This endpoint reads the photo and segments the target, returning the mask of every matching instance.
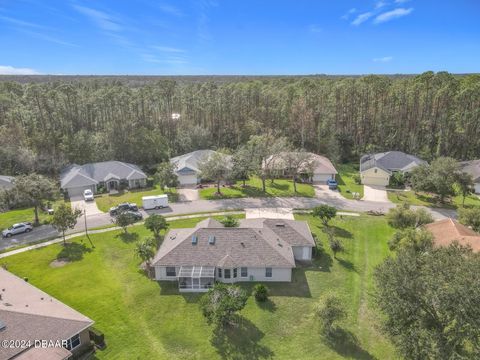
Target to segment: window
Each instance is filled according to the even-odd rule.
[[[222,278],[222,269],[220,268],[218,268],[218,277],[221,278]]]
[[[241,277],[247,277],[248,275],[248,268],[246,267],[241,267]]]
[[[377,173],[378,169],[374,169],[374,173]]]
[[[224,272],[224,278],[229,279],[231,278],[231,270],[229,269],[225,269]]]
[[[234,268],[233,271],[233,278],[237,278],[237,268]]]
[[[272,277],[272,268],[268,267],[267,266],[265,273],[265,277]]]
[[[176,276],[176,271],[175,267],[166,267],[166,276]]]
[[[67,341],[66,349],[71,350],[79,346],[80,344],[81,343],[79,334],[77,334],[68,340]]]

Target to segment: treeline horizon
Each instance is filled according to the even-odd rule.
[[[141,83],[142,76],[80,77],[74,81],[60,80],[41,82],[0,81],[0,135],[3,143],[0,149],[0,175],[15,175],[35,171],[46,174],[56,174],[65,164],[112,160],[132,162],[148,168],[177,155],[200,149],[234,149],[247,142],[251,135],[271,134],[287,137],[293,146],[328,156],[335,162],[357,161],[362,154],[379,151],[399,150],[414,154],[428,161],[440,156],[450,156],[460,160],[480,158],[480,75],[455,75],[444,72],[426,72],[420,75],[408,76],[369,75],[365,76],[262,76],[250,78],[246,76],[193,77],[191,82],[169,76]],[[180,113],[180,119],[172,119],[172,113]]]

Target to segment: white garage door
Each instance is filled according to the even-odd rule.
[[[84,186],[82,187],[78,187],[70,188],[69,187],[68,192],[70,199],[74,198],[83,197],[83,194],[84,190],[89,189],[91,189],[93,192],[93,187],[91,186]]]
[[[480,194],[480,183],[475,183],[475,193]]]
[[[179,175],[178,178],[180,185],[196,185],[197,183],[197,176],[195,175]]]
[[[323,183],[325,184],[327,180],[335,178],[334,177],[334,175],[330,174],[314,174],[312,180],[316,183]]]
[[[367,185],[371,185],[386,186],[389,184],[389,178],[387,177],[372,177],[367,176],[363,177],[363,184]]]

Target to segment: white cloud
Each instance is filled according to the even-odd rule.
[[[162,46],[153,46],[151,47],[159,51],[169,53],[185,53],[186,51],[182,49],[172,47]]]
[[[353,25],[357,26],[361,24],[366,21],[374,15],[372,12],[367,12],[365,13],[360,14],[350,23]]]
[[[313,33],[320,33],[324,30],[318,25],[316,24],[313,24],[309,25],[309,31]]]
[[[375,9],[379,9],[387,5],[388,4],[384,1],[380,0],[381,1],[377,1],[375,5]]]
[[[40,74],[39,72],[33,69],[29,68],[17,68],[10,66],[8,66],[0,65],[0,75],[36,75]]]
[[[77,5],[73,5],[74,9],[88,17],[101,28],[108,31],[112,31],[117,32],[122,30],[122,27],[113,17],[106,13],[101,11],[83,6]]]
[[[393,60],[393,57],[391,56],[386,56],[384,57],[371,59],[374,61],[372,62],[378,62],[385,63],[389,62]]]
[[[375,24],[386,22],[396,18],[402,17],[410,14],[414,9],[412,8],[404,9],[406,8],[396,8],[396,9],[383,13],[377,16],[374,21]]]
[[[355,13],[357,11],[356,8],[350,8],[352,9],[348,9],[350,10],[342,16],[341,15],[341,19],[347,20],[350,16],[351,15]]]

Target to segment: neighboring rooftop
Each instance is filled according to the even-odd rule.
[[[90,163],[82,165],[73,164],[64,169],[60,175],[61,185],[62,188],[82,186],[94,185],[112,179],[121,179],[134,180],[147,178],[146,174],[136,165],[117,161],[106,161],[104,162]]]
[[[459,163],[461,170],[471,175],[475,183],[480,181],[480,160],[472,160],[470,161],[464,161]]]
[[[433,234],[434,242],[437,246],[449,246],[452,242],[457,241],[462,245],[470,245],[475,252],[480,251],[480,234],[476,232],[455,220],[450,218],[449,218],[425,225],[425,228]]]
[[[166,266],[213,266],[228,267],[241,266],[264,267],[295,267],[295,262],[291,246],[314,246],[315,243],[306,222],[280,219],[255,219],[241,220],[239,228],[226,228],[216,220],[208,219],[197,224],[196,228],[184,229],[172,229],[166,236],[152,263],[153,265]]]
[[[306,160],[304,166],[306,171],[310,163],[313,163],[313,174],[337,174],[337,171],[329,159],[321,155],[316,154],[308,152],[306,154],[310,157]],[[272,167],[278,169],[284,169],[288,166],[286,165],[284,155],[287,153],[281,153],[276,155],[273,161]],[[270,161],[271,157],[266,161]]]
[[[13,183],[14,177],[8,176],[0,175],[0,189],[9,189],[13,187]]]
[[[176,165],[176,171],[188,171],[188,170],[192,171],[199,172],[199,166],[201,162],[205,161],[217,151],[211,150],[198,150],[186,154],[171,158],[170,161],[172,164]],[[231,155],[225,155],[230,156]]]
[[[0,330],[1,339],[50,340],[54,341],[61,340],[66,340],[93,325],[93,321],[87,317],[20,278],[1,268],[0,269],[0,319],[5,325],[5,329]],[[0,348],[0,358],[10,358],[19,354],[26,349]],[[43,358],[62,359],[65,357],[53,357],[54,353],[45,352]],[[33,349],[23,353],[21,358],[33,358],[30,353]],[[58,350],[58,356],[66,352]]]
[[[380,168],[388,172],[397,171],[402,171],[404,172],[409,171],[415,167],[423,164],[427,164],[425,161],[413,155],[407,154],[403,152],[399,151],[388,151],[390,152],[385,152],[373,154],[368,154],[361,157],[360,162],[360,172],[364,171],[374,167]]]

